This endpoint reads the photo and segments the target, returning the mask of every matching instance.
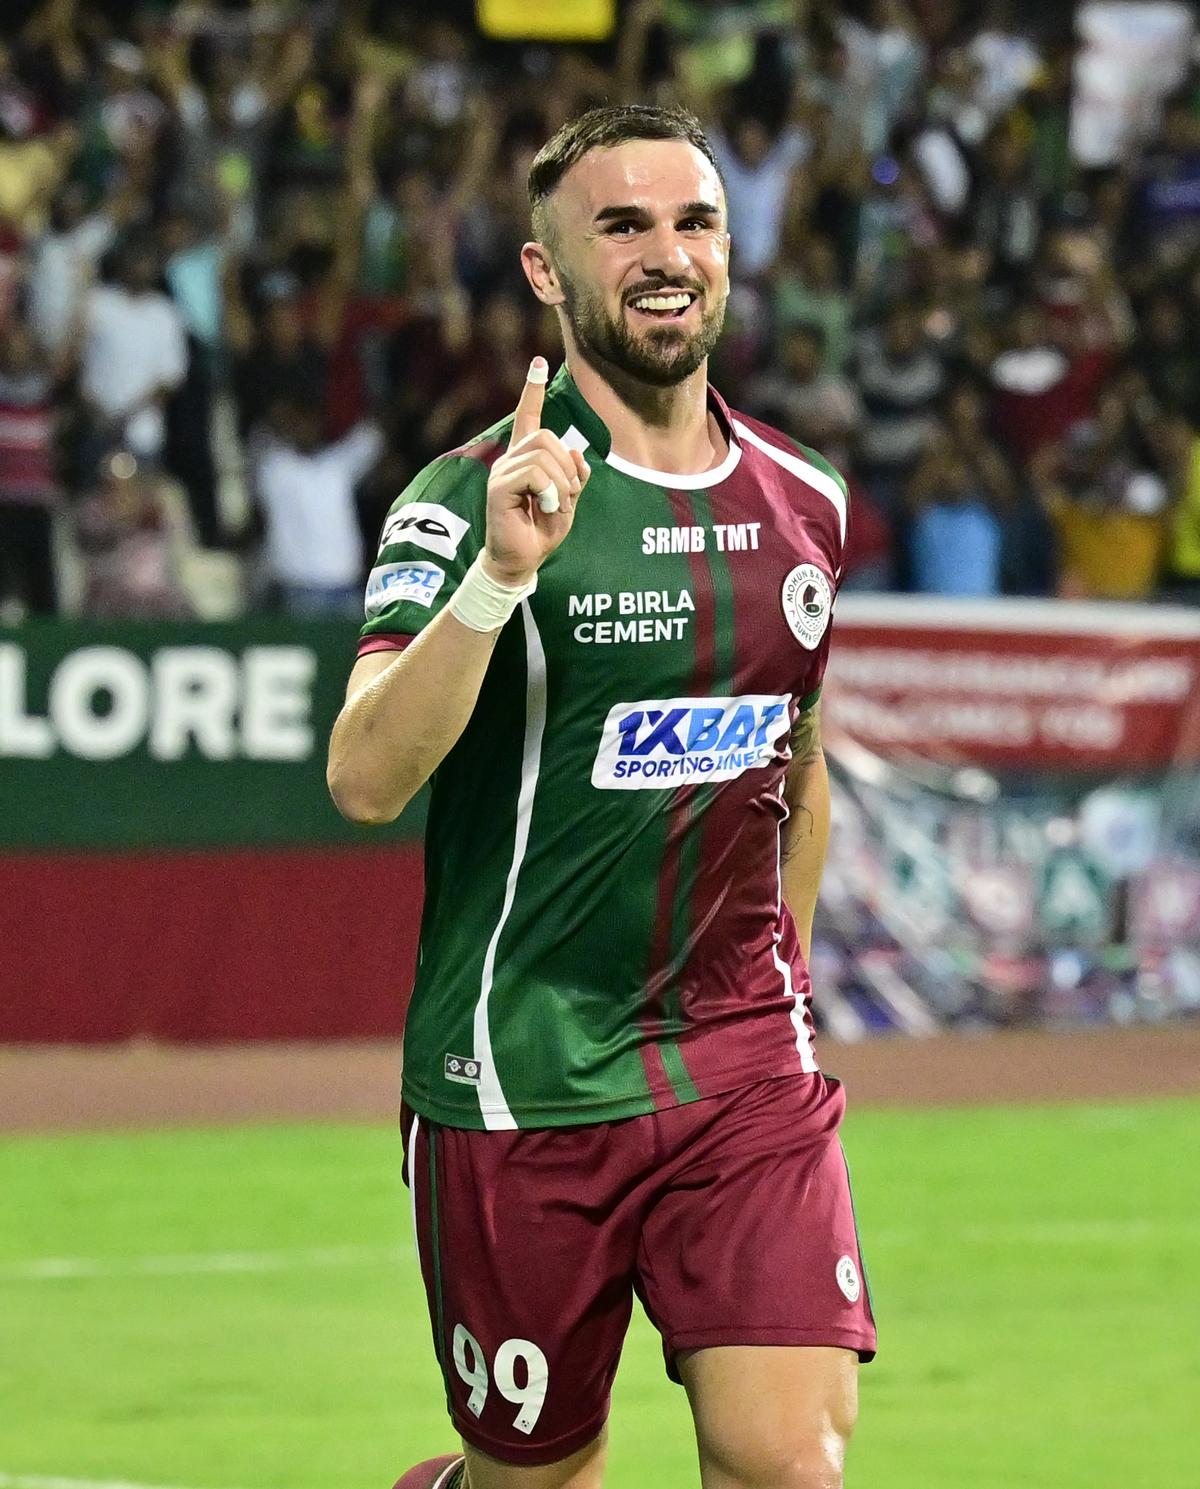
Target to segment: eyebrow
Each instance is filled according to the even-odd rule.
[[[632,205],[611,205],[603,208],[593,217],[593,223],[598,224],[630,218],[645,220],[649,215],[643,207]],[[720,209],[715,205],[699,201],[695,201],[686,204],[678,209],[676,215],[683,217],[698,216],[719,217]]]

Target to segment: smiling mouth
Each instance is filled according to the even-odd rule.
[[[682,319],[699,297],[695,291],[678,289],[647,292],[634,296],[627,303],[628,307],[640,315],[656,321],[669,321]]]

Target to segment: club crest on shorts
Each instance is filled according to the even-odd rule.
[[[850,1303],[857,1303],[861,1293],[861,1285],[858,1270],[854,1261],[849,1255],[844,1255],[836,1262],[835,1275],[839,1289]]]
[[[444,1056],[444,1078],[450,1082],[478,1087],[480,1083],[480,1063],[473,1057],[459,1056],[448,1054]]]
[[[785,579],[782,590],[782,607],[790,629],[802,646],[811,651],[819,644],[828,626],[833,600],[831,585],[824,573],[813,564],[803,564],[793,569]]]

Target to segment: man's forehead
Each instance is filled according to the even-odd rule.
[[[724,195],[717,171],[701,151],[685,140],[637,140],[590,150],[565,174],[558,190],[566,204],[589,219],[608,206],[623,205],[670,210],[703,201],[724,209]]]

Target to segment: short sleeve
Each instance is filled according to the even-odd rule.
[[[845,569],[845,558],[851,519],[849,486],[842,474],[827,460],[816,451],[796,441],[789,441],[815,470],[821,479],[821,487],[837,515],[836,562],[832,575],[834,598],[840,588]]]
[[[797,692],[797,712],[804,713],[820,700],[831,646],[836,599],[845,573],[845,553],[850,520],[849,486],[841,473],[815,450],[792,441],[819,478],[819,488],[830,503],[829,510],[835,517],[829,528],[830,536],[829,573],[814,581],[809,603],[824,607],[826,620],[823,632],[811,653],[811,660]]]
[[[365,597],[365,621],[360,634],[359,654],[379,649],[400,649],[442,611],[483,546],[485,536],[487,467],[478,460],[464,455],[443,457],[421,472],[390,508],[382,530],[377,557],[369,575]]]

